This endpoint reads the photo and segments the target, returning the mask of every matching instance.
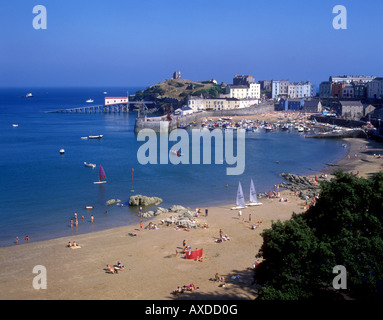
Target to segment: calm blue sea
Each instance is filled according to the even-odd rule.
[[[46,113],[44,111],[87,105],[86,100],[92,98],[95,105],[103,105],[105,90],[108,96],[123,96],[143,88],[9,88],[1,88],[0,93],[0,166],[1,177],[0,190],[0,246],[12,245],[18,236],[21,243],[26,235],[33,241],[94,231],[138,222],[137,210],[129,208],[127,202],[132,194],[132,168],[134,168],[133,185],[134,193],[164,198],[163,207],[179,204],[193,208],[213,205],[234,203],[238,184],[240,180],[247,200],[251,177],[254,181],[257,192],[267,191],[283,180],[278,176],[282,172],[306,174],[318,171],[343,157],[347,152],[340,141],[319,139],[305,139],[297,133],[279,132],[246,133],[246,171],[240,176],[226,176],[226,165],[172,165],[140,165],[137,159],[137,150],[142,144],[134,133],[135,113],[116,114]],[[98,168],[100,164],[104,167],[108,183],[94,186],[93,181],[98,181]],[[80,218],[78,228],[71,228],[69,223],[75,212],[80,216],[84,215],[84,221]],[[105,206],[106,200],[122,199],[123,206]],[[104,134],[104,138],[100,140],[82,140],[81,136]],[[96,169],[88,168],[83,165],[84,160],[98,165]],[[33,92],[34,98],[24,98],[28,92]],[[61,148],[65,149],[65,155],[58,154]],[[94,206],[94,210],[85,210],[88,205]],[[91,213],[94,217],[94,223],[90,222]],[[18,124],[18,128],[11,125]]]

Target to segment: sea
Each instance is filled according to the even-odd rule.
[[[26,235],[32,242],[65,236],[75,236],[79,234],[92,232],[115,227],[134,224],[140,221],[137,208],[128,206],[129,196],[139,194],[163,198],[160,207],[168,208],[175,204],[196,208],[235,203],[238,184],[241,183],[247,202],[249,197],[250,180],[253,179],[257,193],[266,192],[282,181],[279,173],[309,174],[320,171],[330,163],[335,163],[349,152],[339,140],[307,139],[297,132],[278,131],[270,132],[246,132],[245,171],[240,175],[227,175],[225,163],[196,164],[141,164],[137,158],[138,150],[145,142],[137,140],[137,134],[133,132],[137,112],[119,113],[47,113],[47,111],[94,105],[103,105],[105,96],[124,96],[145,88],[140,87],[68,88],[0,88],[0,246],[14,245],[17,236],[22,244]],[[98,179],[98,172],[100,164],[105,169],[107,184],[94,184]],[[71,226],[70,221],[76,212],[80,221],[77,227]],[[119,198],[119,205],[106,206],[106,201]],[[103,139],[80,139],[85,136],[101,134]],[[95,169],[84,166],[84,161],[98,165]],[[25,97],[28,92],[34,95],[30,98]],[[90,97],[94,103],[85,103]],[[60,154],[60,149],[64,149],[66,153]],[[152,211],[156,207],[143,209]],[[85,209],[90,205],[94,209]],[[91,215],[95,218],[92,224]]]

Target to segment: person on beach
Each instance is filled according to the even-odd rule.
[[[93,223],[94,222],[94,218],[92,214],[91,216],[91,222]]]
[[[29,240],[29,236],[27,234],[25,237],[25,240],[28,244]]]
[[[19,239],[20,238],[16,237],[16,242],[15,240],[16,244],[18,244]]]
[[[205,212],[205,217],[209,216],[208,215],[208,209],[206,207]]]
[[[252,219],[251,213],[249,213],[249,222],[251,222],[251,217]]]
[[[143,229],[143,223],[141,219],[140,224],[140,231],[144,230]]]

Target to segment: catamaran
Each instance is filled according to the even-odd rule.
[[[242,209],[246,208],[246,206],[243,193],[242,187],[240,181],[238,187],[237,193],[236,204],[236,206],[230,209],[234,210],[238,209]]]
[[[250,206],[255,206],[262,205],[262,203],[258,202],[258,201],[255,188],[254,185],[253,181],[251,178],[250,193],[250,202],[245,205]]]
[[[107,182],[107,181],[103,179],[107,179],[106,178],[105,172],[102,166],[100,164],[99,173],[99,181],[93,183],[96,184],[102,184]]]

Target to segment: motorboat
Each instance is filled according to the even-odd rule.
[[[87,138],[92,139],[99,139],[103,138],[103,135],[91,135]]]
[[[96,166],[96,164],[85,162],[84,161],[84,165],[87,167],[95,168]]]
[[[93,103],[94,101],[94,100],[90,98],[91,99],[86,100],[87,103]]]

